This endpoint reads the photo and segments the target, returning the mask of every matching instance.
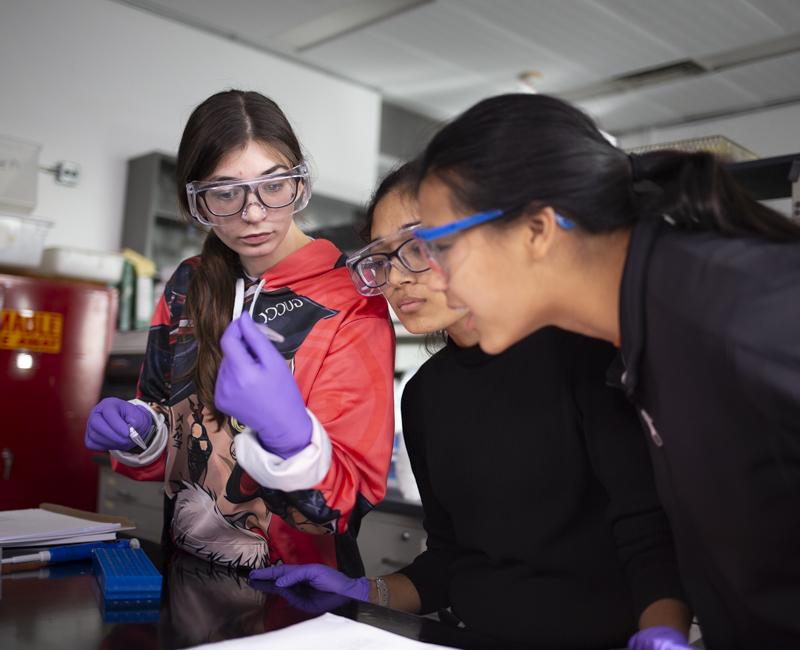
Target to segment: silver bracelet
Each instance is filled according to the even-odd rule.
[[[388,585],[382,577],[376,577],[375,582],[378,594],[378,604],[384,607],[388,607],[389,599],[389,589]]]

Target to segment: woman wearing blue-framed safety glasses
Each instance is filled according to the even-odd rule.
[[[618,344],[621,355],[609,375],[637,406],[650,449],[659,488],[675,534],[684,583],[708,648],[796,648],[800,637],[800,428],[800,225],[749,198],[712,154],[659,151],[631,156],[610,144],[588,116],[563,101],[548,96],[506,95],[484,100],[441,129],[422,155],[419,203],[423,227],[416,232],[436,272],[436,287],[445,291],[450,305],[469,308],[483,349],[496,354],[544,326],[553,325]]]
[[[317,588],[419,614],[448,608],[470,629],[494,640],[494,646],[582,648],[620,647],[640,627],[670,624],[685,631],[688,621],[668,526],[659,504],[635,413],[619,392],[604,385],[604,371],[615,350],[608,344],[550,327],[532,335],[496,357],[481,351],[465,310],[448,308],[444,295],[427,285],[433,277],[416,238],[415,167],[406,165],[384,179],[367,211],[369,244],[347,258],[354,285],[364,295],[384,294],[406,329],[417,334],[445,329],[446,345],[423,364],[402,390],[402,432],[424,508],[428,547],[408,566],[374,580],[348,578],[327,566],[311,565],[273,567],[252,573],[251,578],[276,580],[281,587],[304,581]],[[635,472],[619,471],[626,463],[638,466]]]

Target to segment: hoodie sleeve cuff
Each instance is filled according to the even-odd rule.
[[[147,409],[150,413],[153,419],[155,426],[155,431],[148,442],[148,447],[140,453],[133,453],[117,450],[110,450],[110,455],[122,464],[129,466],[137,467],[149,465],[158,459],[162,454],[166,447],[169,435],[168,428],[163,415],[157,412],[147,403],[138,399],[131,399],[129,403],[141,406]]]
[[[237,461],[257,483],[268,488],[287,492],[291,491],[309,489],[316,485],[326,476],[331,464],[332,451],[329,436],[312,412],[306,409],[312,421],[312,433],[310,443],[297,454],[285,459],[266,450],[261,446],[254,431],[247,427],[233,439]]]

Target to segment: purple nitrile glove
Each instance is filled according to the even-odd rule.
[[[153,424],[153,417],[147,408],[137,404],[133,404],[121,399],[110,397],[102,400],[94,407],[88,419],[85,434],[85,446],[90,449],[99,451],[114,450],[128,451],[139,446],[129,437],[131,426],[145,439]]]
[[[644,629],[635,634],[628,642],[628,650],[692,650],[688,643],[688,639],[684,634],[673,628],[666,626],[657,626]]]
[[[350,602],[350,598],[336,593],[320,591],[311,587],[302,590],[298,590],[292,587],[285,588],[277,587],[274,583],[264,580],[250,581],[250,586],[254,589],[270,596],[274,595],[280,597],[293,607],[307,613],[317,615],[337,609]]]
[[[241,317],[229,324],[221,339],[223,358],[219,368],[215,389],[215,405],[221,410],[254,430],[263,448],[285,459],[299,452],[309,444],[312,432],[312,422],[293,376],[281,354],[259,329],[248,313],[244,313]]]
[[[353,579],[346,576],[332,567],[320,564],[290,565],[283,564],[254,570],[249,573],[250,580],[271,580],[279,587],[287,587],[298,584],[304,583],[320,591],[334,593],[367,602],[369,601],[370,583],[368,579],[364,577]]]

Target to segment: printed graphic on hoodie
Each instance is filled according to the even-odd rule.
[[[384,301],[360,298],[355,292],[344,269],[336,268],[340,253],[328,242],[317,240],[289,257],[286,277],[245,280],[238,303],[257,320],[282,334],[286,339],[276,346],[291,367],[307,405],[333,433],[352,433],[357,445],[347,450],[355,459],[344,457],[321,484],[313,489],[284,492],[259,486],[236,461],[233,441],[243,427],[228,417],[220,427],[197,397],[192,377],[197,348],[192,325],[185,313],[186,294],[199,258],[185,260],[170,279],[154,316],[139,385],[139,397],[165,416],[170,433],[166,451],[159,460],[141,468],[115,463],[115,470],[142,480],[164,479],[171,538],[177,546],[201,558],[229,566],[250,568],[283,562],[300,563],[319,562],[333,566],[358,566],[357,546],[348,532],[383,497],[393,434],[391,378],[394,342]],[[353,386],[338,390],[339,376],[352,368]],[[354,340],[341,334],[342,328],[354,333],[365,326],[370,336]],[[312,387],[322,384],[327,388],[317,405]],[[348,420],[350,409],[358,419],[358,429]],[[366,473],[362,476],[351,474],[353,465]],[[334,359],[346,366],[325,368]],[[364,384],[378,390],[364,392]]]

